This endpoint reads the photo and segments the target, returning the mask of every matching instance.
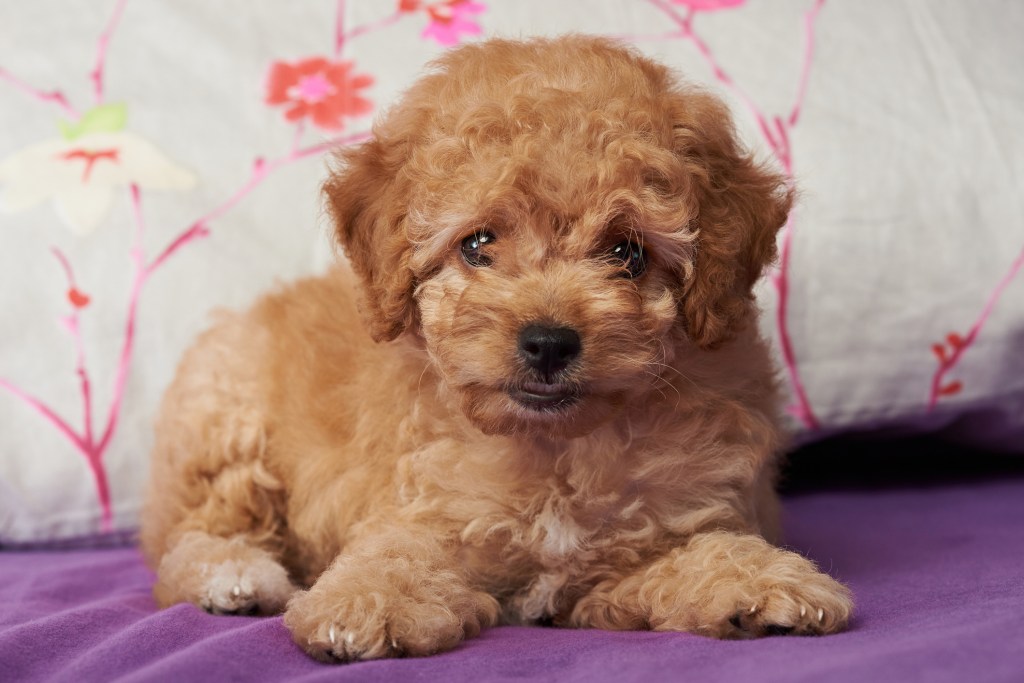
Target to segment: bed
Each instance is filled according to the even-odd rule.
[[[134,546],[52,551],[0,550],[0,679],[14,681],[227,681],[326,680],[337,681],[674,681],[928,681],[1017,682],[1024,676],[1024,571],[1020,570],[1024,552],[1024,462],[931,443],[892,441],[864,445],[830,442],[798,456],[788,475],[785,505],[788,545],[804,552],[852,587],[858,607],[850,631],[822,638],[775,637],[754,641],[720,641],[676,633],[578,631],[538,627],[497,627],[447,653],[427,658],[330,665],[312,661],[292,643],[280,618],[212,616],[189,604],[158,612],[150,595],[153,577]],[[837,466],[837,455],[858,452],[857,467]]]
[[[0,285],[0,680],[644,680],[1024,681],[1024,458],[1024,140],[1023,3],[892,3],[839,0],[315,0],[299,3],[40,0],[0,7],[0,228],[5,256]],[[153,578],[134,547],[156,409],[181,354],[218,307],[240,308],[278,281],[323,271],[334,257],[317,196],[330,149],[368,139],[373,119],[444,49],[489,36],[550,35],[569,31],[599,34],[629,43],[727,99],[745,143],[795,182],[801,198],[780,239],[780,262],[758,288],[763,333],[776,351],[790,428],[801,449],[787,479],[788,543],[852,586],[859,606],[850,632],[826,638],[717,642],[689,635],[497,628],[443,656],[330,667],[313,662],[292,645],[279,618],[215,617],[183,604],[158,613],[149,594]],[[925,443],[896,436],[933,434]]]

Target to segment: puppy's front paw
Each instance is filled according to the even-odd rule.
[[[199,606],[213,614],[275,614],[281,612],[296,589],[289,581],[286,570],[269,556],[251,558],[247,561],[229,560],[213,565],[202,566],[200,570],[203,584],[199,592]]]
[[[647,627],[664,631],[688,631],[719,638],[745,638],[787,634],[804,635],[834,633],[846,627],[853,608],[850,593],[842,584],[818,570],[812,562],[797,554],[774,547],[758,536],[711,532],[693,538],[686,546],[678,548],[638,572],[620,579],[603,582],[578,602],[571,616],[571,623],[578,626],[624,629]]]
[[[287,572],[269,552],[248,544],[242,538],[224,539],[197,532],[184,535],[173,550],[164,556],[158,570],[158,580],[154,589],[158,602],[164,605],[180,602],[191,602],[214,614],[273,614],[281,612],[297,588],[289,580]]]
[[[464,638],[475,636],[481,628],[495,623],[498,611],[497,601],[487,594],[469,589],[456,574],[444,571],[434,573],[429,577],[410,575],[397,582],[389,571],[377,574],[339,570],[328,571],[310,590],[297,594],[288,605],[284,619],[296,643],[312,656],[322,661],[347,661],[402,656],[420,656],[451,649]]]
[[[727,534],[710,534],[692,544],[693,559],[700,563],[690,567],[688,576],[695,580],[694,601],[699,605],[696,631],[720,638],[743,638],[790,634],[799,635],[817,635],[838,632],[846,627],[853,608],[851,597],[847,588],[831,577],[819,571],[812,562],[796,553],[780,549],[754,537],[732,537]]]
[[[735,592],[733,596],[724,595],[722,603],[732,603],[732,611],[727,618],[723,615],[708,627],[713,636],[728,638],[744,638],[777,635],[821,635],[841,631],[846,627],[853,607],[849,592],[842,584],[812,568],[775,579],[769,576],[759,577],[749,585],[738,585],[725,593]]]

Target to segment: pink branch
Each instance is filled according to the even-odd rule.
[[[789,411],[809,429],[817,429],[820,424],[813,410],[800,375],[788,326],[789,280],[791,250],[795,223],[792,214],[782,229],[780,239],[780,258],[778,268],[772,279],[778,293],[778,305],[776,313],[776,321],[785,364],[796,398],[796,403]],[[791,180],[794,176],[792,153],[788,131],[797,124],[805,96],[813,55],[815,21],[825,0],[817,0],[805,16],[805,47],[800,79],[794,104],[787,122],[776,116],[774,120],[779,139],[772,147]]]
[[[41,415],[43,419],[54,425],[60,433],[64,435],[78,451],[85,456],[88,466],[94,477],[102,510],[102,530],[109,531],[112,527],[112,513],[109,489],[107,478],[98,458],[95,457],[95,450],[93,444],[87,441],[74,431],[67,422],[41,401],[7,380],[0,378],[0,387],[7,390]]]
[[[80,319],[79,306],[83,305],[72,299],[72,312],[66,320],[76,348],[77,368],[83,400],[83,410],[84,436],[75,443],[85,458],[90,471],[93,475],[102,511],[102,530],[109,531],[112,527],[112,505],[107,476],[102,460],[105,444],[95,444],[93,432],[93,419],[90,378],[85,364],[84,347],[80,332]],[[54,247],[52,250],[65,272],[69,286],[68,295],[70,299],[73,293],[80,295],[70,262],[60,250]]]
[[[334,55],[336,59],[341,57],[347,41],[364,34],[384,28],[398,22],[403,13],[400,8],[383,19],[361,26],[356,27],[346,34],[344,30],[344,20],[346,9],[346,0],[338,0],[337,4],[335,26]]]
[[[346,5],[345,0],[338,0],[336,11],[335,36],[334,55],[336,59],[340,57],[342,52],[345,40],[344,29],[344,18]]]
[[[72,307],[72,312],[64,321],[73,339],[76,355],[76,373],[79,378],[83,402],[83,436],[77,433],[49,407],[6,380],[0,379],[1,385],[41,414],[43,418],[55,425],[84,457],[95,481],[102,510],[102,529],[107,530],[112,529],[112,516],[111,501],[106,473],[102,464],[103,447],[93,442],[91,386],[85,362],[84,347],[80,332],[80,320],[79,307],[87,304],[78,302],[72,295],[82,296],[78,290],[71,265],[65,255],[58,248],[52,248],[52,252],[58,260],[68,280],[68,294]]]
[[[124,336],[113,393],[105,428],[99,442],[93,440],[91,426],[87,426],[88,437],[81,437],[49,407],[6,380],[0,378],[0,385],[25,402],[58,428],[86,458],[94,477],[102,510],[102,523],[104,531],[112,528],[112,507],[108,479],[103,463],[103,457],[116,431],[123,403],[124,391],[133,355],[138,306],[143,286],[150,276],[184,245],[209,234],[207,223],[218,218],[235,206],[272,173],[284,166],[326,151],[335,146],[351,144],[369,138],[369,132],[362,132],[329,140],[304,148],[298,146],[301,127],[297,127],[296,136],[289,154],[268,162],[258,158],[254,163],[252,175],[247,183],[225,201],[201,217],[179,235],[147,266],[142,251],[142,239],[145,227],[141,206],[141,194],[137,185],[131,185],[131,199],[136,228],[136,243],[131,251],[135,265],[135,275],[131,289]],[[91,425],[91,412],[87,377],[82,359],[79,366],[87,408],[86,415],[87,425]],[[71,283],[74,288],[73,272],[67,259],[58,250],[54,251]],[[72,329],[77,330],[77,312],[72,317]]]
[[[5,80],[11,83],[16,88],[21,90],[37,100],[45,103],[52,102],[58,105],[62,110],[68,116],[73,120],[79,119],[81,115],[74,107],[72,107],[62,92],[57,90],[46,92],[37,89],[29,85],[1,67],[0,68],[0,80]]]
[[[197,223],[191,226],[180,234],[147,266],[147,270],[151,272],[156,270],[171,256],[186,244],[194,240],[208,236],[210,232],[204,225]]]
[[[0,386],[7,390],[42,415],[43,418],[50,422],[78,449],[85,454],[89,447],[80,436],[72,429],[68,423],[40,400],[32,396],[6,379],[0,378]]]
[[[718,61],[709,47],[693,30],[695,11],[691,9],[685,17],[681,16],[675,8],[664,0],[648,0],[648,2],[660,10],[680,27],[682,39],[690,40],[707,63],[716,79],[732,91],[748,110],[754,118],[761,132],[773,150],[778,151],[778,144],[768,124],[766,117],[756,104],[725,70]]]
[[[404,13],[399,9],[392,14],[382,19],[375,22],[354,28],[348,33],[343,36],[342,42],[349,40],[372,31],[376,31],[394,24],[398,22]],[[336,54],[340,55],[341,49],[338,48]]]
[[[76,353],[76,372],[79,377],[83,403],[84,441],[91,444],[93,437],[92,429],[93,415],[92,417],[91,385],[89,375],[85,363],[84,347],[80,331],[80,318],[79,307],[72,301],[72,310],[69,316],[64,319],[68,330],[72,337]],[[52,247],[51,251],[57,258],[65,273],[69,289],[68,293],[69,299],[73,292],[77,293],[78,291],[72,268],[66,256],[57,247]]]
[[[105,66],[106,54],[111,40],[123,13],[127,0],[117,0],[111,17],[105,29],[98,39],[95,66],[90,75],[94,85],[95,102],[97,106],[103,103],[104,96],[104,83],[103,79]]]
[[[118,364],[114,387],[105,430],[96,448],[97,464],[101,460],[114,433],[119,418],[124,392],[124,388],[132,359],[138,304],[142,288],[149,274],[145,266],[142,245],[144,228],[139,187],[135,184],[131,184],[130,189],[133,216],[136,224],[136,240],[131,252],[135,267],[135,272],[129,296],[129,302],[123,342]]]
[[[301,127],[297,127],[296,134],[291,151],[286,156],[267,162],[260,157],[254,161],[251,175],[248,181],[227,199],[196,220],[173,240],[146,268],[149,275],[156,270],[172,255],[189,242],[209,235],[208,223],[220,217],[244,199],[273,172],[286,165],[308,157],[322,153],[334,147],[352,144],[370,138],[370,132],[362,132],[328,140],[324,142],[304,148],[297,146],[301,135]]]
[[[270,175],[281,167],[324,152],[332,147],[351,144],[368,138],[371,134],[363,132],[337,138],[306,147],[300,147],[305,125],[298,123],[291,148],[286,155],[268,162],[256,158],[250,179],[226,200],[195,221],[183,231],[147,266],[142,247],[145,227],[141,204],[141,192],[136,184],[131,185],[130,194],[136,229],[131,255],[135,265],[135,274],[130,291],[124,337],[105,427],[99,441],[95,442],[92,430],[91,390],[79,325],[79,308],[89,302],[77,289],[71,264],[61,251],[54,247],[53,252],[64,270],[69,283],[68,295],[74,309],[65,321],[74,339],[77,356],[77,373],[80,380],[84,406],[85,436],[80,435],[48,406],[6,379],[0,378],[0,386],[24,402],[57,428],[83,454],[94,477],[102,512],[102,527],[106,532],[112,528],[112,507],[108,479],[102,460],[117,428],[133,354],[138,308],[142,290],[149,277],[185,245],[209,234],[208,223],[220,217],[240,202]],[[113,14],[98,42],[95,67],[91,73],[97,105],[103,102],[103,76],[107,50],[128,0],[117,0]],[[59,91],[48,93],[36,90],[0,67],[0,80],[6,80],[40,101],[57,103],[73,120],[81,117]],[[339,54],[345,39],[394,22],[399,18],[400,12],[370,26],[360,27],[345,35],[343,29],[344,0],[339,0],[336,40],[336,49]]]
[[[796,404],[789,407],[789,412],[803,423],[808,429],[818,429],[819,422],[812,408],[799,372],[788,326],[789,280],[788,276],[792,238],[792,226],[794,219],[791,215],[782,229],[779,268],[771,277],[771,281],[776,288],[778,295],[778,303],[776,311],[776,322],[779,332],[779,337],[785,365],[796,396]]]
[[[107,50],[111,39],[124,10],[127,0],[117,0],[112,16],[98,41],[97,52],[94,69],[89,73],[94,86],[95,99],[98,106],[103,100],[103,75]],[[44,103],[52,102],[59,106],[66,115],[73,120],[81,119],[81,114],[71,105],[63,93],[58,90],[47,92],[34,88],[4,69],[0,66],[0,80],[5,80],[35,99]]]
[[[818,14],[823,6],[826,0],[815,0],[815,4],[804,16],[804,56],[796,98],[788,120],[789,127],[794,127],[798,122],[805,98],[807,86],[809,81],[810,67],[813,59],[815,42],[815,27]]]
[[[1024,249],[1023,247],[1006,274],[1000,280],[988,298],[980,314],[963,339],[958,339],[955,334],[948,337],[952,351],[947,355],[945,351],[945,345],[938,345],[934,347],[938,357],[938,367],[932,379],[929,396],[928,412],[933,411],[943,393],[945,375],[956,367],[965,352],[972,346],[979,335],[1005,289],[1024,265]]]
[[[79,378],[83,402],[83,422],[84,436],[75,432],[67,422],[41,401],[6,380],[0,379],[0,385],[22,400],[58,429],[84,457],[96,483],[102,510],[102,529],[109,530],[112,525],[111,503],[107,478],[101,462],[102,452],[93,441],[92,422],[91,386],[85,362],[84,347],[80,332],[79,305],[71,294],[82,295],[78,291],[72,268],[66,256],[57,248],[52,248],[53,252],[65,273],[69,286],[68,295],[72,305],[72,312],[64,321],[73,339],[76,352],[76,372]]]
[[[763,137],[791,180],[794,174],[789,130],[797,124],[806,93],[813,56],[815,21],[826,0],[816,0],[804,18],[805,39],[803,61],[794,104],[788,117],[784,120],[778,116],[770,118],[739,86],[720,64],[707,44],[693,31],[693,23],[696,12],[691,8],[684,18],[667,0],[646,0],[653,6],[660,10],[679,27],[683,39],[690,40],[709,66],[716,79],[736,95],[753,116]],[[780,263],[771,280],[778,292],[779,301],[776,313],[776,318],[783,358],[795,393],[796,405],[790,407],[790,411],[810,430],[820,425],[813,411],[800,375],[788,326],[789,282],[790,260],[794,221],[792,216],[783,227],[780,236]]]

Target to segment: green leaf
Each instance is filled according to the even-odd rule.
[[[86,112],[78,122],[57,121],[63,138],[72,140],[87,134],[107,132],[116,132],[124,129],[127,118],[127,106],[123,103],[112,103],[98,106]]]
[[[76,131],[77,127],[77,123],[63,120],[58,120],[58,125],[62,137],[66,140],[72,140],[77,136]]]

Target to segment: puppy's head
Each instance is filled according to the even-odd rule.
[[[382,342],[410,329],[419,335],[448,387],[455,391],[467,416],[488,433],[536,432],[571,436],[587,433],[626,404],[652,391],[677,354],[711,352],[752,319],[751,288],[775,253],[775,234],[786,218],[792,196],[782,177],[755,163],[737,144],[727,109],[711,95],[676,84],[665,68],[605,40],[574,37],[526,42],[492,41],[449,52],[377,126],[373,140],[341,154],[341,164],[324,187],[340,241],[365,286],[363,308],[372,336]]]

